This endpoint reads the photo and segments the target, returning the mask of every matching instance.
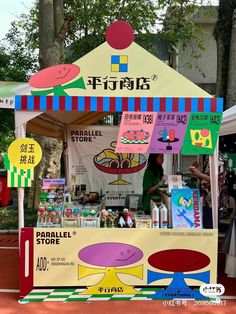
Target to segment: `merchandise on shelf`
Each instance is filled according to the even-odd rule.
[[[136,215],[135,218],[135,224],[136,228],[151,228],[152,226],[152,221],[150,215]]]
[[[40,195],[40,202],[39,206],[38,213],[37,227],[60,227],[61,225],[62,215],[64,207],[64,193],[65,179],[44,179],[43,182],[42,191]]]

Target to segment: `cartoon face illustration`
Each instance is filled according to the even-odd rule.
[[[42,70],[35,74],[30,78],[29,83],[32,87],[39,88],[47,88],[57,86],[65,83],[70,81],[79,75],[80,71],[79,67],[73,64],[60,64],[62,65],[57,65],[46,68]]]
[[[134,246],[128,244],[122,243],[116,243],[107,242],[103,243],[100,243],[88,246],[79,251],[78,256],[81,260],[89,264],[97,266],[109,267],[113,267],[124,266],[132,264],[139,261],[143,256],[143,252],[138,248]]]
[[[209,149],[212,148],[212,142],[211,131],[207,129],[204,129],[200,130],[190,130],[191,139],[192,143],[192,145],[200,147],[209,148]]]

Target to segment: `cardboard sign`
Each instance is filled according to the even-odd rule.
[[[220,126],[222,118],[222,113],[204,112],[197,113],[190,113],[189,121],[188,124],[182,149],[181,154],[213,154],[215,149],[216,144],[219,134]]]
[[[127,153],[147,153],[151,140],[156,119],[157,112],[123,112],[119,132],[116,148],[116,152],[122,153],[126,152]]]
[[[182,113],[176,112],[161,112],[157,114],[155,126],[153,131],[151,143],[149,147],[149,152],[152,153],[173,154],[177,154],[180,152],[184,138],[187,124],[188,122],[189,112],[183,112]]]

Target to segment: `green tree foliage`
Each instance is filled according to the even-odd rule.
[[[200,30],[195,24],[191,17],[192,17],[203,3],[203,1],[177,0],[159,0],[159,8],[161,13],[159,15],[159,20],[163,25],[162,36],[168,39],[175,45],[181,44],[184,49],[191,43],[194,41],[198,48],[203,49],[202,41],[200,40],[199,35]]]
[[[150,33],[155,34],[157,39],[164,38],[169,40],[174,44],[181,43],[183,47],[187,47],[190,42],[194,41],[197,46],[202,48],[202,43],[198,36],[199,31],[189,17],[196,11],[197,6],[203,2],[202,0],[161,0],[157,1],[149,0],[64,0],[64,14],[68,29],[65,40],[66,52],[66,62],[73,62],[92,50],[105,41],[105,32],[108,26],[116,20],[122,19],[130,23],[135,31],[136,37],[136,42],[146,46],[144,47],[155,54],[155,41],[151,40]],[[39,17],[38,0],[36,0],[33,7],[28,14],[21,15],[19,19],[13,23],[11,28],[6,37],[11,46],[19,47],[18,39],[21,40],[23,31],[24,38],[21,42],[23,47],[32,56],[38,47]],[[32,59],[30,64],[35,65]]]
[[[128,0],[124,1],[118,0],[64,0],[64,11],[65,21],[67,22],[68,30],[65,40],[65,46],[70,48],[66,51],[67,62],[72,62],[84,55],[105,41],[105,32],[108,26],[115,20],[122,19],[130,23],[137,34],[145,33],[156,29],[157,9],[158,11],[157,1],[147,0]],[[33,51],[38,47],[39,35],[38,37],[39,27],[39,20],[38,1],[36,1],[34,7],[30,10],[29,14],[25,14],[21,15],[19,20],[15,22],[7,36],[7,40],[12,43],[15,32],[14,26],[24,31],[25,37],[25,47],[27,47],[29,51]]]
[[[147,33],[152,29],[156,29],[157,9],[156,1],[146,0],[126,0],[128,1],[112,0],[109,1],[105,0],[94,1],[88,0],[81,1],[79,0],[70,0],[65,2],[66,12],[70,16],[76,17],[73,23],[73,27],[69,35],[68,40],[73,42],[73,53],[72,58],[77,59],[105,41],[105,31],[110,24],[116,20],[124,20],[131,24],[136,33],[136,34]]]
[[[0,48],[0,80],[5,81],[9,81],[26,82],[31,74],[37,70],[37,52],[35,51],[33,46],[29,44],[30,42],[28,37],[28,33],[22,28],[25,26],[24,21],[28,19],[27,15],[22,15],[20,19],[11,23],[11,27],[5,38],[2,42]]]

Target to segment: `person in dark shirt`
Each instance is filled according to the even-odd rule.
[[[155,201],[160,201],[162,198],[161,192],[160,192],[159,188],[165,183],[166,179],[162,165],[164,161],[164,157],[163,154],[150,154],[148,160],[148,164],[144,174],[143,181],[143,206],[145,214],[150,214],[150,203],[151,199]]]

